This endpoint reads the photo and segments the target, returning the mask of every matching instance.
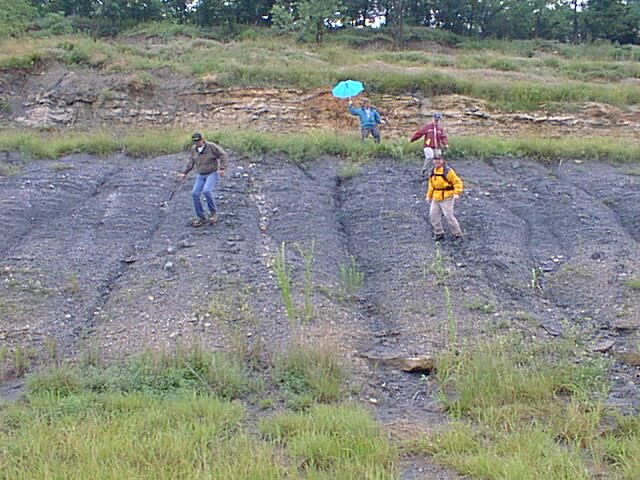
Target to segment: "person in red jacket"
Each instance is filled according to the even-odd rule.
[[[424,125],[417,131],[413,135],[410,140],[411,143],[423,137],[424,137],[424,149],[425,161],[423,167],[423,171],[429,166],[434,157],[442,157],[442,149],[448,148],[448,139],[443,127],[441,124],[442,118],[442,114],[438,112],[433,114],[433,121]]]

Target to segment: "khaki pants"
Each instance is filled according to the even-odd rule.
[[[462,232],[458,222],[454,215],[454,204],[455,200],[452,196],[444,200],[440,201],[432,200],[430,204],[430,212],[429,210],[430,219],[434,232],[436,235],[445,233],[444,232],[442,221],[442,216],[444,215],[452,235],[457,236],[461,236]]]
[[[439,148],[424,147],[423,152],[424,150],[425,160],[425,164],[432,161],[435,156],[441,157],[442,155],[442,150]]]

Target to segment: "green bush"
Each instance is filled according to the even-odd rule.
[[[23,0],[0,0],[0,39],[4,37],[19,35],[26,30],[35,14],[35,10],[29,1]]]
[[[32,34],[37,37],[41,36],[62,35],[67,35],[73,33],[73,24],[70,18],[65,16],[61,13],[48,12],[42,17],[38,17],[35,21],[38,30]]]

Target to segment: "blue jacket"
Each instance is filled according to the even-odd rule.
[[[359,117],[360,123],[360,128],[372,128],[381,123],[381,118],[378,112],[372,106],[369,110],[369,112],[365,111],[365,109],[361,107],[355,108],[349,105],[349,112],[353,115]]]

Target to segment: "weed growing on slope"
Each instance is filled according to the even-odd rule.
[[[275,273],[277,285],[280,291],[282,300],[290,322],[293,322],[299,319],[303,322],[309,322],[312,318],[314,314],[314,310],[312,298],[314,289],[313,278],[313,265],[315,257],[315,240],[313,240],[307,249],[298,244],[294,244],[303,261],[303,273],[302,288],[303,304],[301,308],[296,308],[293,297],[293,290],[292,267],[290,266],[286,256],[286,244],[283,242],[273,261],[273,268]]]
[[[313,266],[315,251],[315,241],[314,239],[308,249],[305,249],[299,245],[296,246],[304,262],[304,270],[303,293],[304,303],[301,315],[303,322],[309,322],[312,318],[314,313],[313,298]]]
[[[283,242],[274,259],[273,267],[276,277],[276,282],[281,294],[281,297],[288,317],[290,322],[296,321],[296,310],[293,303],[291,288],[292,281],[291,276],[291,267],[288,265],[286,255],[286,244]]]
[[[364,272],[360,271],[354,256],[350,256],[348,263],[340,265],[339,274],[339,282],[341,293],[348,296],[356,294],[362,287],[364,282]]]

